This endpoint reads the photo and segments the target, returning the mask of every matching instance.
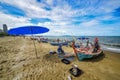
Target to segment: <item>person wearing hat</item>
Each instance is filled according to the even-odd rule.
[[[64,55],[65,53],[63,49],[62,48],[62,44],[59,45],[57,50],[59,55],[62,54]]]

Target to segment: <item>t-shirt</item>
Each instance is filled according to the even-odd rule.
[[[64,53],[64,49],[63,51],[62,48],[58,48],[58,53]]]

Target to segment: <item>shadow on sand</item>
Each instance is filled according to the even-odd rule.
[[[59,59],[57,54],[47,54],[42,58],[48,61],[50,61],[56,63],[60,63],[61,62],[60,59]]]
[[[61,61],[61,60],[58,56],[57,54],[47,54],[42,58],[48,61],[56,63],[60,63]],[[105,58],[105,54],[103,53],[102,52],[99,56],[95,56],[92,58],[81,60],[84,62],[98,62],[104,59]],[[74,60],[70,61],[72,62],[77,60],[76,56],[75,58],[74,56]]]

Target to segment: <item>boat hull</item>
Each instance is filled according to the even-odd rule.
[[[50,44],[54,46],[57,46],[61,44],[64,46],[67,46],[69,44],[65,42],[56,43],[58,42],[51,42]]]
[[[77,53],[77,54],[79,61],[81,61],[85,59],[89,59],[92,58],[97,57],[102,54],[103,54],[103,51],[100,52],[95,54],[93,53],[94,54],[89,54],[79,53],[81,52]]]

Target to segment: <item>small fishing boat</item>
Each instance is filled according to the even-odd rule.
[[[98,56],[104,53],[103,52],[102,50],[96,53],[86,54],[81,52],[77,52],[76,54],[78,59],[81,61],[85,59],[93,58]]]
[[[96,57],[102,54],[103,54],[103,52],[100,48],[96,50],[95,46],[93,44],[92,47],[94,47],[90,49],[89,47],[89,49],[85,47],[80,47],[79,49],[75,47],[75,42],[73,42],[72,47],[78,59],[78,60],[82,61],[82,60]],[[97,39],[96,37],[95,42],[98,42],[98,38]],[[87,40],[87,46],[89,42]],[[97,46],[98,48],[98,43]]]
[[[50,42],[51,45],[56,46],[60,45],[61,43],[63,46],[67,46],[68,44],[68,42],[58,42],[60,43],[56,42]]]
[[[48,43],[48,38],[40,38],[39,37],[38,42]]]

